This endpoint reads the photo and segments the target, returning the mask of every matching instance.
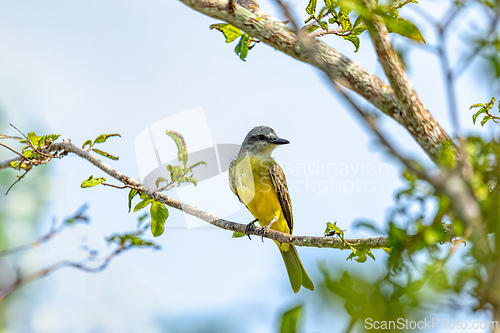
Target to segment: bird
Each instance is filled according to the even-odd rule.
[[[257,221],[263,229],[263,233],[268,229],[276,230],[291,235],[293,231],[293,218],[291,201],[284,172],[279,165],[271,156],[274,149],[279,145],[290,144],[288,140],[278,137],[272,128],[265,126],[259,126],[250,130],[241,145],[237,158],[230,163],[229,172],[229,182],[231,190],[254,216],[255,220],[248,224],[246,231]],[[296,293],[303,287],[314,291],[314,285],[301,262],[296,249],[294,245],[274,241],[278,246],[286,267],[292,289]]]

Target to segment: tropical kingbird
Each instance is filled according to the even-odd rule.
[[[284,173],[279,165],[271,156],[272,151],[279,145],[288,144],[289,141],[278,137],[272,128],[264,126],[260,126],[252,129],[247,135],[242,144],[236,160],[231,161],[229,172],[229,181],[231,189],[252,214],[256,220],[249,225],[257,222],[266,229],[271,229],[292,235],[293,227],[293,219],[291,202]],[[313,291],[314,285],[304,268],[298,256],[296,248],[292,245],[275,241],[279,248],[285,264],[293,291],[297,293],[302,286]]]

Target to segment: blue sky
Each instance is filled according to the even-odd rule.
[[[370,234],[351,230],[351,224],[358,219],[367,218],[381,224],[400,182],[398,176],[399,165],[381,151],[350,110],[333,95],[320,74],[312,68],[262,44],[256,45],[244,63],[233,52],[234,44],[226,44],[220,32],[208,30],[209,25],[218,22],[196,12],[176,1],[94,1],[0,1],[0,106],[6,120],[26,132],[57,133],[78,145],[103,133],[121,133],[122,139],[112,138],[104,145],[107,151],[120,156],[120,161],[108,163],[131,177],[140,178],[135,140],[142,131],[164,119],[201,106],[213,144],[239,144],[253,126],[267,125],[292,143],[276,150],[274,156],[285,170],[291,191],[295,224],[294,233],[300,235],[322,235],[326,222],[337,221],[348,237],[364,237]],[[93,275],[67,269],[25,287],[23,296],[12,301],[10,331],[49,332],[156,332],[167,326],[173,332],[209,322],[211,317],[245,328],[247,332],[272,332],[276,330],[279,314],[294,304],[305,303],[307,325],[311,332],[323,332],[332,315],[329,311],[315,307],[310,300],[318,296],[306,290],[293,294],[278,250],[271,241],[232,239],[229,232],[212,227],[186,228],[183,214],[172,209],[164,235],[155,240],[164,248],[160,251],[136,250],[118,257],[104,273]],[[63,258],[80,259],[84,254],[82,244],[98,249],[102,255],[109,250],[102,238],[114,232],[134,229],[136,216],[126,213],[126,192],[108,188],[80,189],[80,183],[90,175],[103,176],[92,165],[73,156],[53,163],[49,176],[51,202],[38,228],[40,234],[48,230],[53,216],[60,219],[73,213],[84,203],[88,203],[92,225],[66,231],[49,245],[28,254],[20,260],[30,271]],[[439,64],[432,54],[417,48],[409,55],[412,62],[410,77],[423,102],[445,129],[451,131],[441,80]],[[318,263],[324,262],[339,269],[362,269],[380,273],[386,256],[382,251],[374,251],[378,261],[361,264],[345,260],[348,252],[328,249],[299,248],[299,254],[313,281],[319,281]],[[479,82],[466,73],[457,83],[461,124],[471,131],[469,105],[492,98]],[[371,44],[365,35],[359,52],[355,54],[350,43],[331,37],[324,39],[342,53],[383,77]],[[405,131],[390,119],[381,122],[397,146],[424,160],[429,161]],[[195,189],[200,197],[213,197],[215,206],[230,192],[223,175],[216,180],[217,196],[210,185]],[[242,223],[252,220],[251,215],[242,208],[226,217]],[[12,225],[13,242],[24,243],[30,238]],[[262,1],[261,7],[274,15],[283,16],[269,1]],[[436,14],[443,13],[442,3],[422,1]],[[436,38],[422,24],[422,32],[430,45]],[[198,137],[187,136],[188,148],[201,142]],[[344,309],[338,309],[337,323],[345,325]],[[298,14],[308,1],[295,1]],[[14,191],[6,200],[16,205]],[[454,36],[449,45],[460,47]],[[407,17],[419,18],[408,9]],[[0,151],[0,158],[10,156],[4,151]],[[197,207],[201,202],[186,202]]]

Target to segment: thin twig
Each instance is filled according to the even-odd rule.
[[[309,34],[310,36],[317,37],[321,37],[330,34],[334,34],[340,36],[344,35],[343,34],[343,29],[341,28],[337,28],[335,29],[323,30],[315,31]]]
[[[55,157],[44,153],[36,148],[28,137],[23,133],[15,126],[12,124],[10,124],[10,126],[17,130],[26,140],[30,146],[33,150],[41,155],[50,158],[52,158]]]
[[[0,134],[0,139],[13,139],[22,140],[22,138],[20,137],[12,136],[4,135]]]
[[[83,215],[87,208],[86,204],[79,208],[77,212],[72,216],[63,221],[58,227],[55,227],[55,218],[53,221],[50,228],[49,232],[31,243],[3,250],[0,251],[0,257],[20,252],[29,250],[40,246],[45,243],[49,241],[55,236],[60,233],[65,228],[76,221],[82,223],[82,221],[86,223],[89,218]]]
[[[20,156],[20,157],[25,158],[24,155],[23,155],[10,147],[4,144],[0,143],[0,146],[2,146],[10,150]]]
[[[28,244],[23,245],[16,247],[0,251],[0,257],[8,255],[19,252],[22,252],[31,249],[35,248],[45,243],[51,239],[57,234],[61,232],[66,226],[65,222],[58,227],[55,229],[51,228],[51,231],[45,235],[34,241]]]
[[[18,176],[18,179],[12,184],[11,185],[7,190],[5,193],[5,195],[7,195],[14,185],[21,181],[26,175],[29,171],[29,169],[26,169],[24,173],[20,176]]]
[[[295,19],[291,13],[287,4],[280,0],[275,0],[282,9],[285,16],[292,25],[292,27],[297,34],[299,31],[298,24],[297,24]]]
[[[121,253],[131,248],[131,246],[120,245],[119,247],[108,255],[100,266],[94,267],[88,266],[81,262],[62,261],[40,270],[30,274],[23,276],[19,273],[15,281],[0,291],[0,302],[10,295],[17,289],[22,286],[33,281],[46,276],[62,268],[66,267],[70,267],[87,272],[92,273],[98,273],[106,269],[112,260]]]
[[[475,57],[479,55],[486,45],[485,43],[479,43],[466,55],[464,55],[461,59],[457,61],[452,71],[453,73],[452,77],[456,80],[463,74],[472,63]],[[487,35],[491,36],[495,33],[496,27],[498,23],[500,18],[499,14],[496,14],[491,20],[491,21]]]
[[[120,189],[130,188],[131,187],[126,185],[122,186],[119,186],[107,183],[103,183],[105,182],[101,183],[102,185],[111,187],[115,188]]]

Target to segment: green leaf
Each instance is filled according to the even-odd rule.
[[[60,136],[61,135],[51,134],[49,135],[45,135],[40,138],[40,145],[43,146],[47,144],[46,141],[49,141],[49,139],[53,142],[57,140]]]
[[[361,15],[359,15],[356,19],[354,25],[353,23],[353,27],[355,27],[355,28],[359,26],[357,25],[360,25],[363,19]],[[364,25],[364,24],[365,23],[361,24]]]
[[[318,29],[320,27],[317,25],[312,25],[314,26],[310,26],[308,29],[308,33],[311,33]]]
[[[140,210],[144,208],[154,200],[150,198],[147,195],[143,194],[140,195],[142,201],[140,202],[135,206],[133,211],[135,212]]]
[[[486,113],[486,109],[484,108],[480,108],[482,109],[478,109],[480,110],[478,111],[473,115],[472,116],[472,122],[475,126],[477,118],[481,113]]]
[[[245,59],[248,53],[249,39],[249,35],[247,34],[243,34],[239,41],[239,42],[235,48],[235,53],[238,54],[241,60],[246,61]]]
[[[365,24],[362,24],[358,26],[355,23],[355,28],[353,29],[351,33],[357,36],[358,36],[366,30],[367,30],[367,28]]]
[[[327,7],[323,7],[320,11],[318,15],[317,16],[317,20],[320,21],[325,15],[326,10],[327,12]]]
[[[328,23],[324,21],[320,21],[322,22],[319,22],[319,24],[323,30],[328,31]]]
[[[170,171],[172,181],[176,181],[184,175],[184,171],[182,167],[180,166],[174,166],[168,165],[167,168],[168,171]]]
[[[131,210],[132,200],[138,193],[138,191],[137,190],[132,188],[129,193],[128,198],[128,208],[129,206],[128,212],[130,213]]]
[[[485,108],[485,105],[481,103],[478,103],[473,105],[468,109],[471,109],[477,107],[481,107]]]
[[[346,14],[341,10],[339,13],[339,20],[341,25],[344,32],[351,30],[352,26],[352,24],[348,15]]]
[[[27,136],[29,140],[33,145],[36,148],[40,147],[39,146],[39,142],[41,138],[42,137],[37,136],[34,132],[29,132]]]
[[[375,260],[375,258],[372,253],[370,249],[358,249],[354,247],[351,246],[352,253],[350,254],[346,260],[350,260],[355,259],[358,263],[363,263],[367,261],[367,256],[368,256],[374,260]]]
[[[383,17],[386,25],[390,33],[391,32],[396,33],[402,36],[409,38],[418,42],[423,42],[425,45],[425,40],[417,27],[411,22],[405,19],[400,17],[396,18],[388,15],[384,15]]]
[[[86,149],[85,148],[88,144],[90,150],[90,148],[91,148],[93,144],[92,145],[92,140],[88,140],[82,145],[82,149]]]
[[[110,154],[98,149],[93,148],[90,150],[94,151],[94,152],[106,157],[113,160],[119,160],[119,157],[116,157]]]
[[[232,235],[232,238],[240,238],[246,236],[246,234],[236,231],[234,231]]]
[[[160,249],[161,247],[155,243],[150,241],[146,241],[141,238],[135,234],[122,234],[124,235],[117,234],[113,234],[105,239],[109,243],[115,243],[119,245],[139,247],[150,247],[156,249]]]
[[[327,8],[332,12],[336,11],[335,10],[336,5],[336,1],[332,0],[326,0],[324,1]]]
[[[162,202],[154,201],[153,202],[150,209],[151,221],[151,231],[154,237],[160,236],[164,231],[164,226],[165,222],[169,215],[168,210]]]
[[[28,159],[32,158],[33,156],[33,151],[29,149],[28,149],[23,152],[23,156],[27,158]]]
[[[18,161],[14,161],[10,162],[10,164],[12,168],[17,169],[19,168],[20,162]]]
[[[88,179],[82,182],[81,187],[82,188],[87,188],[95,186],[100,184],[107,180],[104,178],[93,178],[93,175],[91,175]]]
[[[475,124],[478,116],[483,113],[486,113],[486,109],[484,107],[482,108],[475,113],[472,117],[473,121],[473,124]]]
[[[325,232],[325,236],[332,236],[338,235],[340,239],[344,241],[344,233],[340,228],[336,226],[336,222],[334,222],[334,224],[327,222],[327,226]]]
[[[161,177],[157,178],[157,179],[155,183],[155,184],[157,188],[161,187],[158,185],[162,182],[164,182],[168,183],[168,182],[165,178]]]
[[[214,24],[210,26],[211,30],[215,29],[223,33],[224,36],[226,40],[226,43],[230,43],[234,41],[244,33],[241,30],[234,26],[230,24],[220,23],[222,24]]]
[[[317,0],[309,0],[309,2],[306,8],[306,10],[307,14],[312,15],[316,12]]]
[[[486,104],[485,106],[488,111],[490,111],[493,106],[495,101],[495,97],[493,97],[491,101],[487,103]]]
[[[178,160],[182,162],[185,166],[187,162],[188,158],[188,154],[187,147],[186,143],[182,135],[177,132],[171,130],[167,130],[166,133],[169,136],[173,139],[177,147],[178,153]]]
[[[484,125],[488,120],[492,119],[492,117],[488,115],[486,115],[481,122],[481,126],[485,126]]]
[[[194,186],[196,186],[198,182],[195,178],[191,177],[182,177],[176,180],[180,183],[182,183],[189,182],[194,184]]]
[[[207,166],[207,163],[204,161],[200,161],[198,162],[197,162],[190,166],[189,169],[190,171],[194,168],[200,165],[204,165]]]
[[[104,143],[108,138],[117,136],[120,137],[121,137],[121,135],[117,133],[113,133],[115,134],[102,134],[97,137],[94,141],[93,143],[94,145],[98,143]]]
[[[302,314],[303,306],[299,305],[287,311],[282,315],[280,333],[294,333],[298,332],[298,328],[300,320]]]
[[[343,39],[346,40],[350,41],[355,47],[355,51],[353,52],[357,52],[359,50],[360,42],[359,38],[357,36],[353,35],[346,35],[348,36],[343,36]]]
[[[305,22],[306,24],[315,18],[315,17],[316,16],[312,15],[306,19]]]

